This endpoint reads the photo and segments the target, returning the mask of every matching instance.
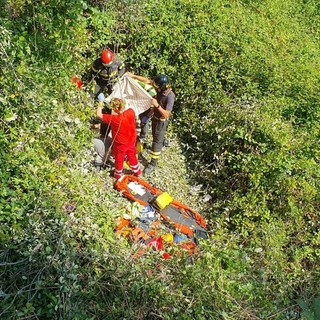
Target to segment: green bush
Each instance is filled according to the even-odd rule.
[[[312,319],[317,317],[319,266],[319,138],[319,21],[320,7],[316,1],[284,1],[277,0],[232,2],[199,0],[149,1],[46,1],[6,1],[0,13],[1,96],[0,101],[0,179],[1,183],[0,200],[0,281],[0,316],[5,319],[35,318],[58,319],[272,319]],[[177,96],[172,122],[172,129],[184,151],[190,184],[202,186],[201,194],[212,196],[203,212],[209,223],[210,239],[200,245],[200,253],[192,258],[173,250],[174,258],[164,261],[159,253],[151,250],[140,259],[132,259],[137,249],[113,237],[114,220],[124,209],[121,200],[113,193],[111,180],[88,169],[92,134],[87,127],[88,118],[93,113],[89,84],[79,91],[71,81],[73,75],[84,76],[103,47],[110,47],[125,61],[128,70],[150,77],[160,73],[167,73]]]

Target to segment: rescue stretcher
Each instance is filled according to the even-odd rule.
[[[122,219],[117,226],[117,232],[128,235],[134,241],[139,241],[147,243],[153,240],[158,236],[161,226],[165,226],[172,236],[172,242],[179,242],[175,239],[188,243],[188,248],[192,251],[199,241],[199,239],[207,239],[208,235],[207,230],[207,225],[203,217],[197,212],[178,201],[173,199],[167,192],[163,192],[142,179],[131,175],[125,175],[116,181],[114,186],[122,195],[131,200],[138,203],[150,212],[150,207],[154,209],[153,219],[148,219],[145,214],[143,219],[138,219],[139,221],[134,228],[130,228],[130,222]]]

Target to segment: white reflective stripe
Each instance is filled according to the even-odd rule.
[[[140,168],[136,168],[138,169],[132,169],[133,172],[136,173],[140,171]]]
[[[133,166],[131,166],[132,171],[135,173],[139,172],[140,171],[140,167],[138,163],[137,165]]]

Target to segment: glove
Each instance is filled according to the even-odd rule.
[[[148,116],[143,116],[141,120],[141,122],[145,124],[146,123],[148,122],[149,118]]]
[[[99,101],[104,102],[105,98],[104,94],[102,93],[100,93],[97,97]]]

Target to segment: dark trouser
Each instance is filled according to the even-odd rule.
[[[139,136],[140,140],[146,138],[148,130],[149,125],[148,127],[149,119],[147,122],[143,122],[143,120],[142,119],[147,116],[150,111],[150,109],[147,110],[143,112],[144,113],[139,114],[140,124],[140,134]]]
[[[164,143],[164,140],[166,129],[168,125],[168,119],[164,121],[158,120],[154,118],[152,120],[152,132],[153,140],[150,154],[151,158],[151,164],[156,165],[161,153],[162,148]]]

